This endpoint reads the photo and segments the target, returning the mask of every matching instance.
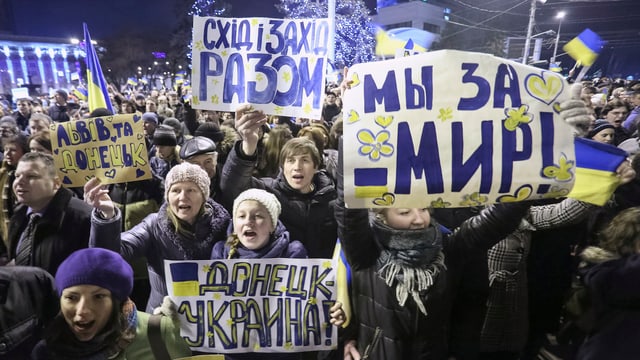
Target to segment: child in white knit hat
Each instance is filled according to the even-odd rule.
[[[278,219],[281,211],[281,204],[273,194],[261,189],[250,189],[243,192],[235,199],[233,204],[232,225],[229,230],[229,235],[226,242],[221,241],[215,244],[212,253],[212,259],[230,258],[307,258],[306,250],[301,242],[289,239],[289,233]]]

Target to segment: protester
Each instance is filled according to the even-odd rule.
[[[18,201],[16,194],[12,191],[14,182],[16,177],[15,173],[18,162],[29,150],[27,139],[24,135],[20,134],[3,140],[4,155],[0,169],[0,191],[2,191],[2,200],[0,203],[0,234],[7,248],[9,248],[9,224]]]
[[[93,248],[75,251],[61,264],[56,273],[55,279],[61,310],[46,331],[44,340],[37,345],[32,354],[33,360],[80,359],[157,359],[150,345],[150,315],[137,310],[135,304],[128,298],[133,286],[133,272],[130,266],[118,253],[104,249]],[[160,321],[160,341],[171,358],[190,356],[191,351],[180,335],[178,326],[168,318],[162,317]]]
[[[283,207],[281,220],[293,238],[302,242],[311,258],[331,258],[336,241],[336,222],[333,216],[336,194],[334,185],[326,174],[318,171],[322,161],[321,156],[313,142],[305,138],[298,138],[288,141],[282,148],[280,159],[281,172],[275,179],[251,177],[259,157],[256,153],[261,129],[267,119],[261,111],[251,111],[251,105],[243,105],[238,108],[236,115],[236,128],[243,139],[237,142],[230,153],[224,166],[220,183],[225,205],[230,204],[242,191],[252,188],[259,188],[275,194]]]
[[[120,233],[122,219],[121,214],[97,178],[91,179],[85,186],[85,200],[95,208],[91,218],[92,223],[90,243],[92,247],[104,247],[121,253],[124,258],[129,261],[142,257],[147,257],[151,292],[147,306],[147,312],[158,307],[167,293],[164,270],[164,260],[209,260],[214,243],[226,239],[226,231],[230,221],[229,213],[220,205],[209,198],[210,181],[207,173],[197,166],[187,163],[182,163],[172,168],[167,175],[165,181],[165,201],[158,212],[151,214],[130,230]]]
[[[581,360],[602,359],[623,360],[635,358],[637,354],[637,344],[629,339],[640,339],[640,289],[637,285],[640,277],[640,208],[636,207],[625,210],[616,216],[600,235],[600,243],[596,246],[586,248],[580,256],[584,262],[580,271],[583,281],[588,291],[588,298],[593,316],[592,328],[585,341],[580,348],[577,359]]]
[[[31,352],[35,346],[41,339],[45,328],[59,311],[58,301],[53,276],[43,269],[29,266],[0,266],[0,312],[0,359],[15,360],[29,360]]]
[[[164,181],[166,176],[170,169],[181,162],[177,145],[176,136],[173,128],[162,124],[154,133],[153,140],[153,144],[156,148],[156,155],[150,158],[150,164],[153,175],[160,183],[163,191],[164,189]]]
[[[30,152],[43,152],[52,155],[52,146],[50,138],[50,134],[49,131],[40,131],[42,132],[37,132],[31,135],[28,140],[29,148]]]
[[[613,144],[615,132],[615,127],[607,121],[602,119],[600,120],[596,120],[592,128],[587,135],[586,138],[594,140],[598,142],[609,144]]]
[[[52,124],[52,119],[48,116],[44,114],[33,113],[29,121],[28,133],[32,135],[41,132],[49,132],[50,125]]]
[[[91,207],[74,197],[71,191],[63,187],[55,165],[52,156],[41,152],[29,152],[22,157],[16,169],[13,190],[20,205],[16,207],[10,222],[8,238],[9,245],[6,251],[0,251],[0,258],[4,257],[8,260],[15,259],[15,265],[39,266],[53,275],[62,261],[71,253],[79,249],[88,247],[90,228],[90,215]]]
[[[212,253],[212,259],[226,259],[239,258],[243,259],[254,258],[307,258],[307,253],[301,242],[290,238],[289,233],[279,219],[281,211],[281,204],[273,194],[260,189],[250,189],[241,193],[235,200],[233,206],[233,226],[229,232],[229,236],[226,242],[219,242],[215,244]]]
[[[52,120],[56,122],[62,122],[69,121],[70,117],[67,111],[67,106],[68,94],[65,90],[57,89],[54,95],[55,102],[48,107],[48,113]]]

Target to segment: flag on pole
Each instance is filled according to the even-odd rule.
[[[78,87],[74,89],[73,88],[72,93],[78,100],[85,101],[87,100],[87,96],[88,94],[87,90],[82,87]]]
[[[138,82],[137,78],[133,77],[129,77],[126,84],[135,86],[139,83]]]
[[[585,66],[591,66],[595,61],[604,46],[607,43],[599,37],[595,32],[587,28],[575,38],[564,45],[563,50],[569,54],[574,59],[581,62]]]
[[[84,38],[86,55],[87,75],[87,80],[88,100],[89,110],[92,111],[98,108],[105,108],[114,113],[113,107],[111,103],[104,76],[94,47],[92,43],[88,28],[86,23],[83,23],[84,31]]]

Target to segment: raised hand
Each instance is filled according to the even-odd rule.
[[[94,177],[84,185],[84,201],[98,210],[105,219],[109,219],[115,217],[115,207],[109,195],[108,194],[109,192],[106,186],[102,185],[100,179]]]
[[[236,110],[235,123],[235,127],[242,140],[242,151],[247,155],[252,155],[255,153],[260,136],[260,127],[268,121],[263,111],[256,110],[249,104],[242,104]]]
[[[565,122],[574,127],[578,136],[585,136],[593,119],[589,112],[589,111],[585,104],[580,98],[580,94],[583,86],[579,83],[571,85],[571,99],[563,102],[559,104],[560,110],[559,115],[563,118]]]

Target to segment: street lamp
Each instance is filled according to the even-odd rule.
[[[533,31],[533,26],[534,28],[535,21],[536,1],[540,1],[543,5],[548,0],[532,0],[530,9],[530,13],[527,33],[522,61],[523,64],[527,64],[529,53],[529,49]]]
[[[556,40],[555,42],[553,56],[550,62],[551,63],[555,63],[556,59],[557,51],[560,38],[560,34],[562,22],[567,12],[563,11],[559,11],[556,15],[556,17],[555,18],[559,20],[558,31],[557,30]]]

